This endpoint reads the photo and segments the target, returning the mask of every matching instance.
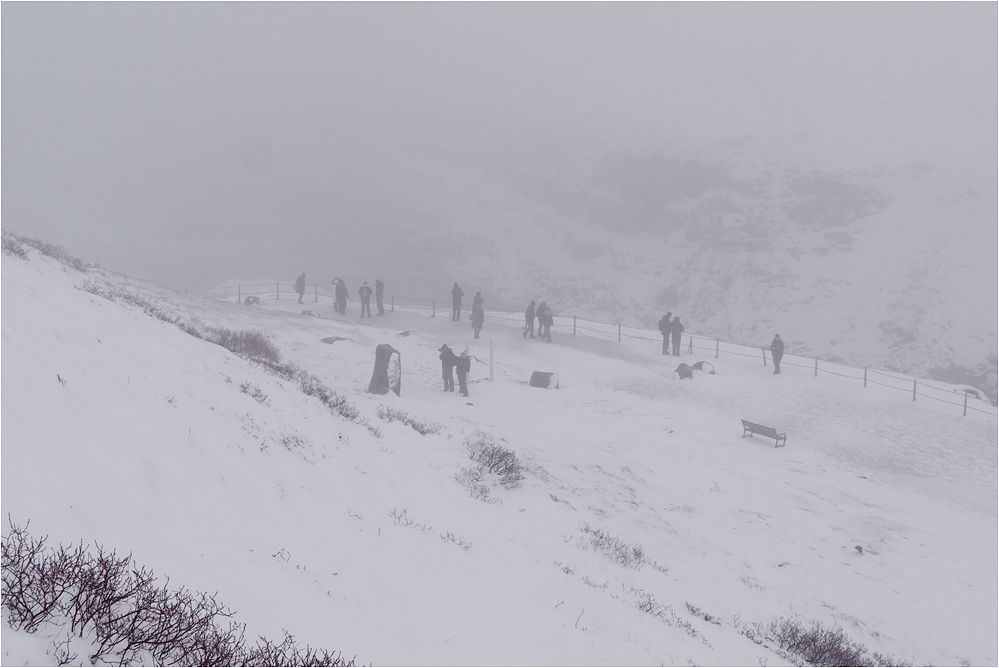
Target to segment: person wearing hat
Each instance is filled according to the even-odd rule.
[[[658,324],[658,328],[663,337],[662,355],[670,355],[669,343],[671,328],[671,321],[672,313],[668,311],[661,319]]]
[[[452,319],[454,321],[460,321],[462,298],[464,294],[462,289],[461,289],[456,281],[454,284],[452,291],[453,310]]]
[[[294,285],[295,291],[299,294],[299,299],[298,303],[303,303],[303,299],[306,285],[306,274],[303,272],[296,281]]]
[[[442,376],[444,383],[444,392],[454,392],[454,383],[453,370],[458,361],[453,351],[444,343],[439,350],[440,354],[439,357],[442,363]]]
[[[475,338],[478,339],[481,330],[484,324],[484,300],[481,295],[481,292],[477,292],[473,301],[471,322]]]
[[[770,346],[774,365],[774,375],[780,374],[780,362],[782,358],[784,350],[784,344],[779,334],[776,334]]]

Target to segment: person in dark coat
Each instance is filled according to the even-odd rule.
[[[336,312],[342,315],[345,315],[346,304],[348,297],[348,291],[344,281],[339,277],[332,280],[335,287],[335,308]]]
[[[452,321],[460,321],[462,298],[464,294],[463,290],[459,286],[457,282],[454,282],[454,286],[452,290],[452,296],[453,308]]]
[[[372,293],[371,287],[370,287],[365,280],[359,290],[359,294],[361,301],[361,317],[371,317],[370,306],[370,300]]]
[[[473,301],[471,321],[472,327],[474,331],[475,338],[478,339],[481,330],[484,324],[484,300],[481,296],[481,292],[477,292]]]
[[[774,375],[775,375],[780,373],[780,364],[784,350],[784,344],[779,334],[776,334],[770,346],[774,365]]]
[[[444,392],[454,392],[454,384],[453,369],[457,363],[458,359],[450,348],[445,344],[439,349],[440,355],[439,357],[442,363],[442,376],[444,383]]]
[[[294,287],[295,291],[299,294],[299,298],[298,303],[303,303],[303,299],[306,285],[305,278],[306,274],[302,273],[298,278],[295,283]]]
[[[522,336],[525,338],[530,334],[530,338],[535,338],[534,331],[534,324],[536,313],[536,303],[532,300],[526,310],[525,315],[525,328]]]
[[[671,312],[667,312],[660,320],[658,324],[658,328],[663,337],[662,355],[670,355],[669,346],[669,341],[671,329]]]
[[[380,279],[376,279],[375,284],[375,292],[378,315],[384,315],[385,312],[383,303],[384,291],[384,283]]]
[[[681,336],[684,328],[678,316],[673,318],[670,329],[672,342],[672,354],[679,357],[680,353]]]
[[[459,385],[459,391],[462,396],[468,397],[467,380],[467,375],[470,370],[471,359],[467,354],[467,352],[463,351],[458,358],[456,364],[456,368]]]

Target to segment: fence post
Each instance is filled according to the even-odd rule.
[[[436,313],[435,303],[435,299],[432,299],[432,317],[435,317]]]
[[[918,380],[914,379],[913,384],[913,396],[912,400],[916,402],[917,386],[917,381]]]
[[[238,284],[238,302],[240,303],[242,302],[241,293],[241,284]]]
[[[688,340],[689,340],[688,345],[688,354],[692,354],[693,350],[692,346],[693,342],[693,337],[689,335]]]
[[[391,312],[394,312],[394,294],[391,294],[390,296],[391,308]]]
[[[621,324],[619,321],[618,326],[618,342],[621,342]]]
[[[493,382],[494,378],[494,348],[493,339],[489,339],[490,361],[490,382]]]
[[[276,299],[278,300],[280,299],[279,290],[279,282],[276,282]]]
[[[765,367],[767,366],[766,355],[766,350],[765,348],[761,346],[761,349],[763,357],[763,366]]]
[[[864,366],[864,388],[868,387],[867,386],[867,377],[868,367]]]
[[[316,283],[314,284],[315,292],[315,302],[318,302],[318,283]]]
[[[966,417],[967,413],[968,394],[967,389],[964,393],[964,402],[963,417]]]
[[[574,314],[573,319],[573,334],[575,337],[576,333],[576,322],[577,318]]]
[[[719,342],[716,338],[716,358],[720,357],[719,356]]]
[[[814,376],[817,377],[818,373],[818,359],[816,356],[815,361],[815,369]]]

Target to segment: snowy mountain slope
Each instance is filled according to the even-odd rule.
[[[997,354],[997,208],[996,173],[975,172],[972,159],[955,163],[944,158],[888,163],[826,154],[808,135],[797,139],[751,137],[722,144],[611,151],[592,143],[536,137],[520,128],[499,140],[469,139],[458,148],[432,141],[370,148],[364,199],[381,201],[383,210],[370,224],[391,220],[394,235],[414,238],[416,256],[429,267],[446,266],[451,274],[488,291],[496,300],[515,305],[540,295],[568,314],[651,326],[666,309],[683,315],[706,335],[750,344],[768,341],[777,330],[803,354],[942,378],[950,371],[982,374],[988,356]]]
[[[962,418],[935,403],[787,369],[779,378],[741,357],[714,360],[718,373],[680,382],[655,345],[560,336],[549,346],[489,321],[496,359],[493,383],[486,363],[473,365],[470,400],[441,392],[436,349],[443,340],[488,361],[487,341],[472,339],[467,323],[398,312],[369,320],[334,315],[331,303],[310,304],[323,318],[304,316],[295,300],[265,300],[259,308],[202,300],[104,270],[80,273],[29,250],[29,260],[3,255],[3,445],[2,514],[57,543],[94,542],[126,552],[176,584],[217,593],[254,635],[278,637],[285,628],[301,640],[378,665],[517,665],[782,664],[788,661],[743,635],[745,624],[792,616],[843,628],[856,642],[905,662],[986,665],[996,663],[996,418],[977,414]],[[284,360],[303,368],[346,397],[369,426],[335,416],[292,383],[137,308],[78,289],[90,281],[141,297],[165,313],[235,330],[256,329],[271,335]],[[494,505],[473,498],[454,477],[471,464],[462,445],[479,431],[514,451],[530,472],[521,487],[506,489],[488,478]],[[402,352],[403,396],[367,394],[375,344],[387,342]],[[4,628],[4,663],[49,663],[44,647]],[[775,449],[762,438],[741,440],[740,416],[776,425],[790,434],[787,448]],[[629,568],[596,548],[598,535],[641,546],[645,565]],[[378,418],[379,406],[400,410],[442,431],[424,436],[403,423]],[[536,368],[560,372],[562,389],[545,392],[525,384]]]

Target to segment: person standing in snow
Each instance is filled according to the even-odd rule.
[[[298,278],[295,283],[294,286],[295,291],[299,294],[299,298],[298,303],[302,304],[305,290],[305,278],[306,274],[303,272]]]
[[[333,280],[333,283],[335,287],[335,308],[336,312],[342,315],[345,315],[346,304],[348,297],[348,290],[343,279],[338,277]]]
[[[378,315],[384,315],[383,299],[384,295],[384,283],[380,279],[376,279],[375,284],[376,306],[377,304]]]
[[[671,329],[671,312],[667,312],[660,320],[658,324],[658,328],[663,337],[662,355],[670,355],[669,346],[669,341]]]
[[[770,346],[774,365],[774,375],[780,374],[780,362],[782,358],[784,350],[784,344],[779,334],[776,334]]]
[[[370,300],[372,293],[371,287],[370,287],[365,280],[359,290],[359,294],[361,301],[361,318],[365,317],[365,313],[369,318],[371,317],[370,306]]]
[[[530,333],[530,338],[535,338],[534,331],[534,324],[536,313],[536,303],[532,300],[526,310],[525,315],[525,328],[523,332],[523,337],[526,338]]]
[[[456,368],[459,385],[459,391],[462,396],[468,397],[467,380],[467,375],[470,370],[471,359],[467,354],[467,352],[463,351],[458,358],[456,364]]]
[[[682,325],[678,316],[673,318],[670,328],[672,343],[672,353],[675,357],[680,355],[681,336],[685,326]]]
[[[484,324],[484,307],[483,309],[484,300],[481,296],[481,292],[477,292],[473,301],[471,322],[475,338],[479,339],[479,334]]]
[[[454,392],[454,384],[453,369],[457,363],[458,359],[450,348],[444,343],[439,350],[440,354],[439,358],[442,363],[442,376],[444,383],[444,392]]]
[[[459,286],[457,282],[455,282],[452,291],[452,298],[453,306],[452,321],[459,321],[460,319],[463,291]]]

